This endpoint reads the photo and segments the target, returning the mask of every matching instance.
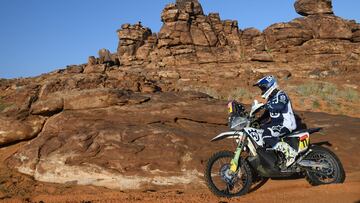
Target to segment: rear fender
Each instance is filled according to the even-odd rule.
[[[324,141],[322,142],[313,143],[310,145],[310,149],[312,146],[324,146],[322,145],[330,147],[333,145],[328,141]]]
[[[311,128],[307,130],[309,134],[312,134],[320,131],[324,128]]]

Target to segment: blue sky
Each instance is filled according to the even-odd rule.
[[[98,49],[106,48],[113,52],[116,51],[118,41],[116,30],[124,23],[135,23],[141,20],[143,25],[151,28],[153,32],[158,32],[161,26],[160,14],[165,5],[174,1],[168,0],[58,0],[0,0],[0,78],[9,78],[34,76],[57,69],[67,66],[65,65],[86,63],[88,56],[93,55],[97,56]],[[295,11],[293,7],[294,0],[216,0],[201,0],[205,13],[214,12],[219,12],[222,19],[228,19],[239,20],[239,28],[255,27],[261,30],[276,22],[285,22],[299,16]],[[333,0],[333,6],[336,15],[349,19],[354,19],[360,23],[360,0]]]

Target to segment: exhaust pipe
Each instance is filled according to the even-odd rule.
[[[324,163],[320,163],[315,161],[305,160],[301,160],[301,161],[297,163],[302,167],[315,169],[319,170],[323,170],[323,168],[329,168],[329,165]]]

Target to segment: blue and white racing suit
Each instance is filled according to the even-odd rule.
[[[270,123],[266,124],[261,127],[264,131],[262,135],[265,143],[267,146],[272,147],[279,142],[279,136],[282,135],[287,134],[291,132],[296,129],[296,120],[293,111],[291,103],[286,93],[280,90],[275,90],[268,100],[264,107],[270,115],[271,119]]]

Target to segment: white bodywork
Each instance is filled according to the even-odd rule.
[[[237,143],[238,142],[242,139],[243,139],[244,133],[240,131],[228,131],[230,132],[225,132],[218,135],[211,140],[212,141],[220,139],[223,137],[226,137],[228,139],[235,139]],[[257,155],[255,146],[254,146],[249,137],[247,138],[248,140],[247,145],[249,149],[252,156],[256,156]],[[252,129],[254,129],[253,127]]]
[[[239,139],[243,136],[243,132],[237,131],[231,131],[227,132],[224,132],[214,137],[211,141],[217,140],[223,137],[227,136],[228,139]]]
[[[248,127],[245,127],[247,128],[244,128],[244,130],[252,139],[254,141],[258,144],[256,145],[263,146],[264,144],[264,143],[262,135],[264,131],[265,130]]]

